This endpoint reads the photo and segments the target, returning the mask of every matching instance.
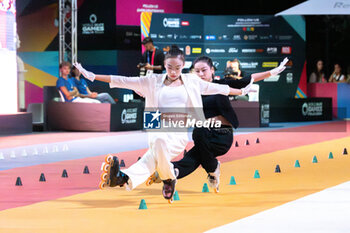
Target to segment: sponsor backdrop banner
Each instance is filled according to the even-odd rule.
[[[192,61],[197,57],[202,55],[206,55],[212,58],[217,69],[216,74],[222,77],[227,61],[237,58],[241,64],[241,70],[248,75],[252,73],[266,71],[276,67],[286,56],[291,60],[287,64],[287,69],[281,74],[259,82],[260,88],[260,101],[266,101],[270,103],[270,108],[286,104],[300,92],[298,88],[303,72],[305,60],[305,27],[302,16],[290,16],[287,21],[284,17],[276,17],[267,15],[261,16],[257,15],[253,16],[208,16],[188,14],[160,14],[152,13],[150,27],[145,29],[149,31],[149,35],[154,41],[156,46],[166,52],[172,44],[178,45],[185,53],[187,62],[186,67],[190,67]]]

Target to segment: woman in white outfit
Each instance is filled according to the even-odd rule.
[[[96,75],[91,72],[87,71],[79,64],[74,64],[85,77],[91,81],[97,80],[110,83],[110,88],[124,88],[131,89],[142,94],[145,98],[145,109],[150,110],[157,111],[160,107],[165,108],[177,107],[183,109],[193,109],[197,120],[205,120],[202,108],[202,102],[201,95],[212,95],[216,94],[229,95],[245,95],[250,91],[251,83],[244,88],[240,89],[231,88],[227,85],[222,85],[203,81],[197,76],[193,74],[181,74],[185,62],[184,53],[177,46],[173,46],[165,56],[164,62],[166,70],[166,74],[153,74],[149,76],[135,77],[129,77],[109,75]],[[125,185],[128,190],[133,189],[142,183],[146,181],[148,177],[157,171],[164,184],[163,189],[163,196],[167,199],[172,199],[175,188],[176,178],[171,160],[183,152],[188,141],[188,136],[187,132],[153,132],[148,134],[149,140],[149,149],[140,160],[125,170],[120,170],[118,161],[115,157],[113,165],[110,172],[110,186],[121,186]]]

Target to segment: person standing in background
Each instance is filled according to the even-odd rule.
[[[155,48],[153,41],[150,37],[147,37],[143,39],[142,43],[144,46],[146,51],[143,53],[142,58],[142,63],[141,63],[137,66],[140,70],[140,72],[144,75],[149,75],[153,73],[160,74],[163,72],[164,68],[164,53],[160,50]],[[142,68],[144,71],[142,73]]]

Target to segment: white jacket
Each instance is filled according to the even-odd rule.
[[[157,110],[158,106],[159,94],[163,83],[166,77],[166,74],[153,74],[149,76],[135,77],[131,77],[119,76],[111,75],[110,88],[122,88],[131,89],[140,93],[144,96],[146,100],[145,107],[148,110]],[[197,119],[205,120],[204,114],[202,108],[202,102],[201,95],[214,95],[216,94],[229,95],[230,89],[228,85],[217,84],[201,80],[197,75],[191,74],[181,74],[182,79],[189,98],[188,106],[186,107],[193,109]]]

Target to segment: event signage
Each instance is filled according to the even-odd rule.
[[[151,17],[151,22],[149,32],[156,46],[166,53],[172,44],[178,45],[180,49],[183,49],[186,55],[187,67],[189,68],[193,60],[199,56],[207,55],[213,59],[213,63],[218,64],[214,75],[222,77],[226,68],[227,62],[235,59],[239,60],[241,69],[245,75],[254,73],[267,71],[277,67],[284,58],[288,56],[289,60],[286,66],[286,70],[277,76],[275,76],[258,83],[260,87],[259,100],[270,103],[270,108],[288,103],[288,101],[295,98],[305,62],[305,42],[300,32],[305,32],[305,25],[301,24],[297,25],[292,22],[303,22],[302,16],[290,16],[288,21],[282,17],[277,17],[270,15],[242,16],[209,16],[189,14],[158,14],[154,13]],[[271,115],[276,114],[271,111]]]

